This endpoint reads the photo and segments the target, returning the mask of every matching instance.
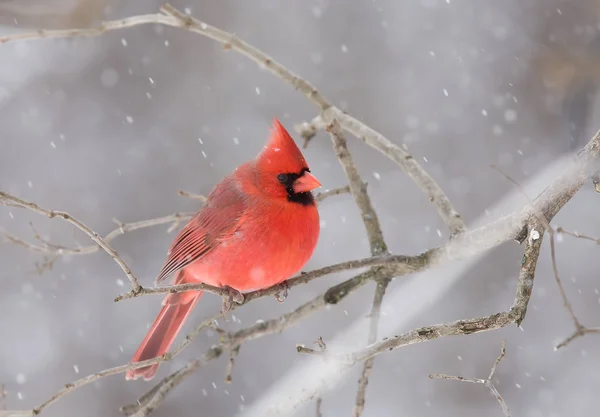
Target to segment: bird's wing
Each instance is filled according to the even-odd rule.
[[[204,256],[220,244],[223,240],[236,231],[245,210],[245,199],[238,189],[233,179],[227,178],[217,185],[208,197],[207,201],[200,211],[194,215],[178,235],[174,241],[169,251],[168,256],[156,280],[156,284],[165,279],[170,274],[179,270]]]

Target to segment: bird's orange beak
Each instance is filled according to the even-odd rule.
[[[321,183],[309,172],[303,172],[305,173],[294,182],[292,187],[295,193],[299,193],[304,192],[308,192],[316,188],[321,187]]]

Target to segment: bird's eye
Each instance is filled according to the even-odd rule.
[[[288,175],[284,173],[282,173],[277,175],[277,178],[280,183],[286,183],[288,179]]]

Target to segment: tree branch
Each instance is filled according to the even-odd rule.
[[[473,378],[469,378],[458,376],[454,376],[442,374],[430,374],[429,379],[440,379],[481,384],[485,385],[495,397],[499,403],[505,416],[506,417],[510,417],[510,411],[505,401],[493,383],[493,379],[496,373],[498,365],[502,359],[504,359],[506,351],[506,342],[503,341],[500,354],[496,359],[494,364],[487,379]]]
[[[369,239],[371,255],[375,256],[387,253],[387,249],[379,221],[363,181],[348,149],[346,140],[340,129],[338,122],[334,120],[326,129],[330,134],[336,155],[348,179],[350,191],[359,210]]]
[[[106,241],[90,228],[80,221],[69,214],[62,211],[48,210],[41,207],[36,204],[13,196],[4,192],[0,191],[0,202],[5,204],[9,203],[17,206],[45,216],[49,218],[60,218],[76,227],[88,236],[99,246],[118,264],[129,280],[131,284],[133,293],[138,292],[142,287],[126,263],[117,253],[113,248],[106,243]]]
[[[440,216],[448,226],[452,236],[464,232],[466,227],[459,214],[441,188],[414,158],[409,152],[393,143],[383,135],[336,107],[332,105],[326,109],[310,123],[305,122],[295,128],[304,136],[306,143],[314,135],[318,129],[328,125],[337,120],[342,128],[378,151],[397,164],[417,185],[420,189],[424,191]]]
[[[501,328],[513,323],[519,325],[525,317],[533,285],[535,270],[539,256],[544,230],[538,218],[532,217],[528,227],[528,238],[526,243],[517,284],[516,294],[512,306],[506,311],[479,318],[467,319],[430,326],[422,327],[373,344],[362,350],[347,354],[345,360],[352,364],[363,361],[389,351],[405,346],[424,342],[448,336],[467,335]]]
[[[576,315],[563,287],[562,281],[559,275],[556,259],[555,250],[555,234],[552,234],[550,243],[551,251],[553,274],[563,301],[563,305],[567,311],[574,325],[575,329],[573,333],[555,346],[554,350],[556,351],[561,348],[566,346],[574,340],[587,334],[600,334],[600,328],[588,328],[582,325]],[[580,235],[567,232],[563,228],[558,228],[556,233],[562,233],[569,234],[573,236],[595,241],[598,242],[595,239]]]
[[[390,279],[379,279],[377,284],[370,315],[370,323],[368,340],[368,344],[376,343],[377,335],[382,303],[388,286],[390,282]],[[360,417],[364,410],[366,399],[366,390],[374,362],[374,358],[370,358],[365,361],[361,375],[359,379],[359,385],[355,400],[355,406],[353,410],[353,417]]]

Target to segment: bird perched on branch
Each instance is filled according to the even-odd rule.
[[[312,255],[318,240],[320,228],[319,215],[311,190],[322,186],[311,173],[303,155],[285,128],[275,118],[269,140],[256,158],[239,166],[232,174],[224,178],[210,193],[205,204],[184,227],[175,239],[168,253],[168,257],[156,279],[157,283],[174,273],[174,284],[203,283],[228,289],[235,293],[267,288],[283,282],[302,268]],[[139,362],[162,355],[168,351],[190,313],[202,295],[202,291],[191,290],[167,295],[162,302],[163,307],[131,361]],[[153,379],[159,364],[127,371],[125,379]]]

